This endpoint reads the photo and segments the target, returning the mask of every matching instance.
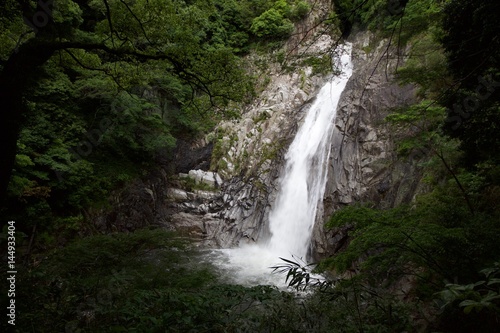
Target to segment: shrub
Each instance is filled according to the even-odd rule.
[[[271,8],[258,17],[254,19],[251,28],[252,33],[259,37],[280,38],[286,37],[293,31],[294,27],[292,22],[288,19],[283,16],[277,9]]]

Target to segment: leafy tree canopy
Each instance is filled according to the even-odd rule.
[[[252,19],[268,9],[265,1],[149,1],[107,0],[77,1],[65,0],[48,2],[6,0],[2,5],[0,40],[0,91],[5,98],[6,111],[1,116],[6,150],[1,165],[2,182],[6,182],[13,169],[8,194],[9,217],[35,222],[43,218],[50,221],[50,211],[80,215],[79,211],[93,202],[103,200],[110,190],[141,173],[143,168],[161,154],[168,156],[178,138],[188,139],[209,130],[222,118],[237,116],[234,104],[253,97],[252,79],[245,71],[245,65],[240,55],[249,50],[254,35],[251,30]],[[22,218],[29,211],[34,220]]]

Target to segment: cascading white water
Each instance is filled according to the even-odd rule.
[[[306,259],[318,207],[322,202],[324,196],[331,139],[337,106],[341,95],[352,73],[351,53],[352,45],[347,44],[340,47],[340,56],[337,60],[337,66],[341,73],[325,84],[317,96],[295,138],[286,154],[286,165],[282,175],[277,199],[273,206],[269,220],[269,228],[271,235],[267,241],[254,245],[250,245],[235,249],[221,250],[227,257],[221,265],[232,271],[234,282],[244,284],[272,284],[280,286],[284,285],[283,276],[271,276],[270,267],[280,263],[279,257],[292,259],[292,257]]]
[[[292,255],[305,259],[309,247],[312,230],[316,216],[317,209],[324,196],[332,130],[335,119],[338,101],[352,72],[352,67],[350,61],[350,45],[345,45],[343,53],[340,58],[342,73],[329,82],[321,89],[309,111],[286,155],[286,165],[276,203],[270,215],[269,224],[272,236],[267,246],[271,252],[288,258]]]

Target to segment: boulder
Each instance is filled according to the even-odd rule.
[[[209,171],[205,171],[201,170],[197,169],[199,170],[190,170],[188,174],[190,178],[194,179],[196,183],[203,183],[208,185],[214,188],[220,187],[223,183],[222,179],[217,173]]]

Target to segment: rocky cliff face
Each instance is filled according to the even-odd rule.
[[[336,128],[333,134],[329,167],[329,175],[325,194],[323,212],[318,216],[313,237],[313,252],[319,257],[332,254],[342,248],[346,240],[346,230],[336,230],[325,233],[322,223],[339,207],[357,202],[369,202],[381,208],[389,208],[403,202],[410,202],[419,189],[421,175],[415,162],[410,159],[406,162],[398,160],[395,151],[395,142],[401,134],[392,133],[390,127],[384,123],[384,117],[388,115],[391,109],[413,104],[415,100],[415,88],[411,86],[401,86],[397,84],[393,75],[397,65],[401,66],[404,60],[389,44],[389,40],[379,40],[368,32],[352,35],[354,72],[344,92],[337,111]]]
[[[253,242],[267,236],[267,219],[277,192],[276,188],[284,162],[283,156],[315,95],[328,77],[314,72],[312,67],[304,66],[298,67],[291,73],[281,72],[277,66],[271,66],[268,73],[269,83],[257,101],[248,108],[240,120],[221,124],[216,133],[219,137],[214,147],[212,166],[224,179],[223,184],[210,195],[199,196],[192,192],[175,198],[171,195],[171,207],[178,210],[169,219],[172,225],[202,237],[214,246],[227,247],[236,246],[244,242]],[[394,139],[398,136],[382,121],[392,108],[408,105],[415,101],[414,87],[408,86],[398,86],[392,74],[397,66],[405,60],[395,54],[392,47],[387,46],[388,41],[378,39],[369,33],[359,33],[350,38],[353,45],[354,72],[342,96],[337,114],[330,155],[328,180],[322,209],[318,215],[313,233],[312,250],[313,257],[320,258],[336,252],[346,243],[347,230],[324,231],[323,223],[339,207],[356,202],[370,202],[382,208],[388,208],[402,202],[410,202],[419,188],[420,175],[414,161],[402,162],[396,158]],[[320,57],[328,53],[334,43],[330,37],[323,36],[314,40],[309,46],[305,56]]]

